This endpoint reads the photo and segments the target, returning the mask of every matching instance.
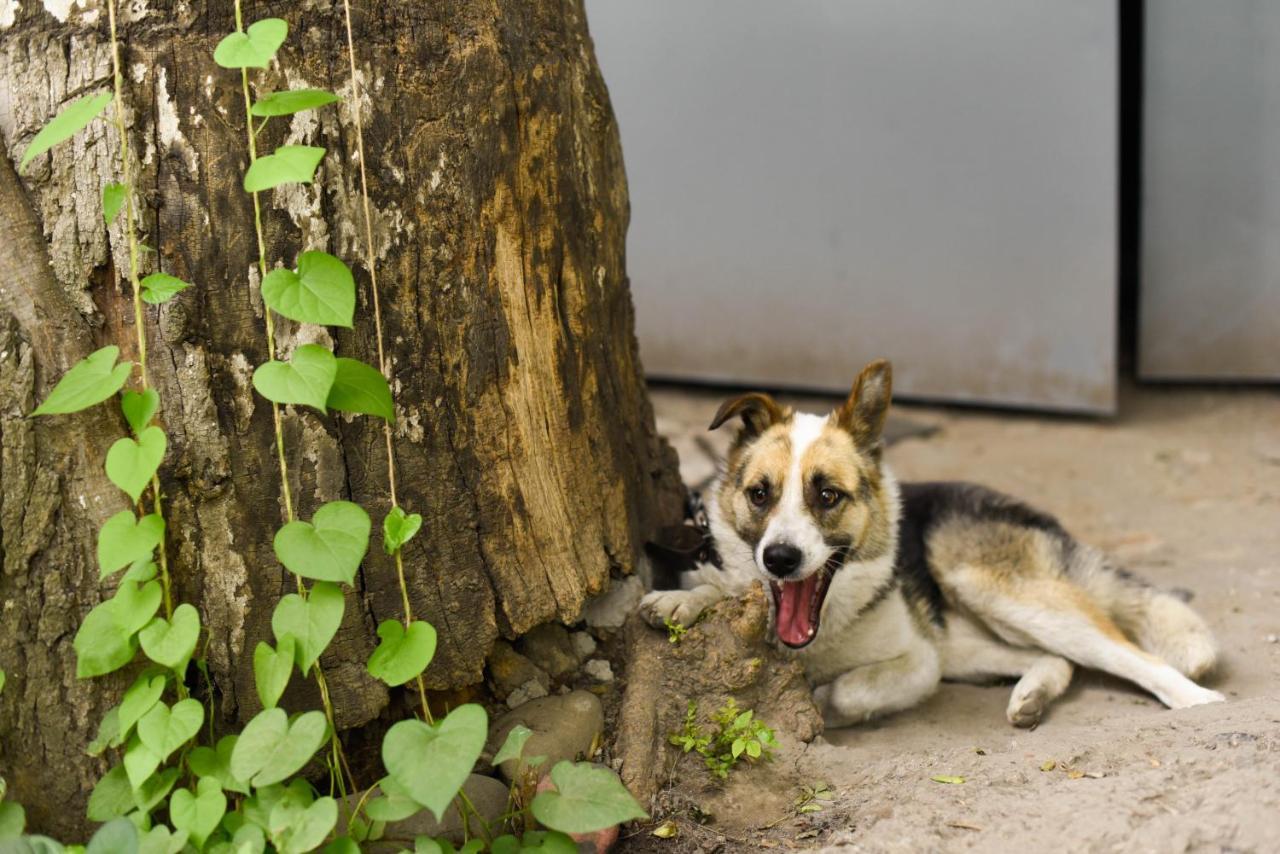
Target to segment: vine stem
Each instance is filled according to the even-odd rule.
[[[124,119],[123,88],[116,14],[116,0],[108,0],[108,8],[113,76],[115,125],[120,144],[119,155],[125,192],[125,229],[127,237],[129,269],[141,386],[144,391],[150,389],[147,365],[147,346],[138,272],[138,244],[136,232],[136,215],[133,204],[133,186]],[[166,620],[173,621],[173,603],[171,583],[167,562],[166,537],[162,536],[158,548],[159,566]],[[158,473],[153,473],[151,479],[154,513],[164,522],[161,488]],[[185,698],[185,684],[178,678],[178,693]]]
[[[344,772],[353,792],[357,789],[338,737],[334,710],[325,677],[318,660],[313,665],[324,711],[331,735],[331,764],[340,794],[347,795],[344,779]],[[294,522],[295,516],[290,487],[280,407],[275,401],[271,402],[276,450],[287,523]],[[241,78],[246,120],[246,132],[250,166],[257,160],[255,132],[253,124],[252,101],[247,68],[241,68]],[[251,192],[254,214],[255,232],[258,250],[259,286],[267,274],[266,248],[263,230],[259,192]],[[276,356],[275,330],[272,310],[264,303],[264,309],[268,355],[272,361]],[[234,6],[236,31],[244,32],[241,0],[235,0]],[[300,575],[294,574],[298,595],[305,600],[309,592]]]
[[[366,160],[360,104],[356,91],[357,83],[357,71],[351,14],[350,0],[343,0],[352,92],[351,110],[355,129],[364,223],[365,261],[370,280],[379,368],[390,387],[393,379],[385,354],[379,291],[377,281],[370,203],[366,170]],[[397,494],[393,431],[389,421],[384,420],[383,429],[386,450],[390,505],[394,509],[399,507]],[[401,548],[397,548],[393,554],[402,601],[404,624],[407,630],[414,620],[406,582]],[[424,719],[430,723],[432,719],[422,675],[418,673],[416,682]]]

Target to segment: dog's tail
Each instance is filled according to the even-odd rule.
[[[1118,626],[1144,650],[1160,658],[1191,679],[1198,679],[1212,670],[1217,662],[1217,647],[1208,625],[1189,605],[1190,593],[1181,590],[1167,591],[1155,587],[1127,570],[1115,566],[1100,553],[1087,547],[1078,547],[1079,552],[1073,561],[1072,573],[1106,609]]]

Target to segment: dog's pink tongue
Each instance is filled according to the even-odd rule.
[[[811,604],[818,582],[818,573],[814,573],[800,582],[783,582],[779,584],[777,615],[777,633],[780,640],[787,644],[794,646],[802,645],[810,640],[814,632],[811,616]]]

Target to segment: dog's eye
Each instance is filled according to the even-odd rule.
[[[748,497],[752,504],[757,507],[761,507],[768,501],[769,495],[768,487],[765,485],[760,485],[749,488],[747,491]]]
[[[822,507],[828,509],[835,507],[844,497],[844,494],[833,488],[828,487],[821,491],[819,496]]]

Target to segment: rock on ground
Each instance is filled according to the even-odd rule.
[[[766,639],[768,604],[758,584],[741,599],[723,601],[712,607],[676,644],[663,632],[652,628],[635,615],[627,622],[624,641],[627,648],[626,688],[619,713],[613,754],[624,782],[642,804],[648,804],[665,780],[664,767],[678,754],[667,738],[682,727],[689,701],[695,701],[704,719],[733,697],[742,710],[752,709],[783,741],[782,751],[792,750],[798,742],[809,742],[822,731],[822,721],[799,662],[772,647]],[[704,780],[707,774],[700,764],[690,765],[689,774]],[[785,763],[777,762],[763,770],[773,771]]]
[[[590,758],[604,725],[603,709],[599,698],[587,691],[573,691],[564,695],[535,699],[504,715],[494,723],[485,751],[486,756],[492,757],[502,745],[513,728],[521,724],[533,731],[524,745],[523,757],[545,756],[547,760],[538,767],[541,772],[549,771],[558,761]],[[514,759],[503,762],[499,769],[504,779],[511,781],[517,778],[521,763]]]

